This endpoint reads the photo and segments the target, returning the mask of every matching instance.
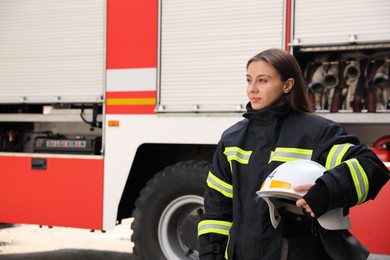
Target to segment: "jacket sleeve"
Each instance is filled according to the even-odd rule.
[[[198,225],[199,247],[200,260],[217,259],[224,259],[225,250],[227,245],[230,228],[232,224],[232,200],[233,196],[232,179],[230,165],[224,153],[224,149],[221,140],[213,156],[213,164],[209,172],[206,182],[204,201],[205,213],[201,216],[201,220]]]
[[[316,148],[317,156],[319,161],[328,170],[316,182],[315,184],[304,197],[316,215],[318,217],[328,210],[333,208],[342,207],[347,212],[349,208],[375,198],[381,189],[386,183],[390,177],[389,171],[376,154],[365,145],[360,144],[358,139],[354,136],[347,134],[342,127],[335,123],[330,121],[323,130],[318,140]],[[314,205],[320,201],[325,201],[320,199],[318,201],[312,198],[323,196],[324,192],[328,192],[328,196],[327,205]]]

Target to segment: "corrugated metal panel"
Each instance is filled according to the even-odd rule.
[[[390,41],[390,1],[386,0],[325,0],[318,1],[306,0],[295,0],[294,45],[319,45],[342,44],[350,43],[354,38],[349,36],[356,35],[356,43],[362,43],[384,41]]]
[[[22,101],[26,103],[51,103],[59,100],[63,102],[102,102],[101,98],[104,92],[105,58],[105,0],[0,0],[0,102],[17,103]]]
[[[188,1],[176,0],[162,0],[161,4],[160,61],[160,105],[167,111],[235,111],[238,105],[245,105],[247,101],[246,92],[245,68],[247,60],[259,52],[267,48],[274,47],[283,48],[283,0],[266,0],[268,1],[215,0],[211,1],[207,0]]]

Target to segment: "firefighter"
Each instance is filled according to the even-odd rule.
[[[218,259],[331,259],[332,253],[326,252],[323,242],[316,231],[315,220],[329,210],[341,207],[346,216],[350,207],[374,198],[390,177],[389,171],[375,154],[358,140],[355,136],[347,134],[339,124],[311,113],[307,95],[307,89],[299,65],[292,55],[280,49],[268,49],[251,58],[247,64],[247,95],[249,99],[244,119],[229,128],[223,133],[213,157],[213,163],[207,178],[204,199],[205,212],[202,216],[198,226],[200,260]],[[282,223],[276,230],[271,223],[268,204],[256,196],[256,192],[271,172],[283,163],[300,159],[311,160],[324,166],[328,170],[312,184],[305,185],[295,188],[308,193],[296,204],[308,213],[302,218],[281,211]]]

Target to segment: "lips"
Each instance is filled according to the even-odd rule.
[[[250,101],[255,103],[260,101],[262,99],[260,98],[251,97],[250,100]]]

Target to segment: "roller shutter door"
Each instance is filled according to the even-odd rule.
[[[323,45],[348,44],[352,41],[356,43],[366,43],[390,41],[390,1],[386,0],[331,0],[323,1],[301,0],[295,0],[294,45],[308,46],[309,45]]]
[[[67,102],[101,102],[104,91],[105,71],[105,0],[0,0],[0,102],[13,103],[40,103]]]
[[[160,4],[160,29],[160,71],[159,108],[165,111],[179,112],[198,111],[232,111],[241,110],[247,102],[246,91],[245,69],[247,60],[259,52],[267,48],[274,47],[283,48],[283,18],[284,6],[281,0],[254,1],[228,0],[208,0],[186,1],[163,0]]]

